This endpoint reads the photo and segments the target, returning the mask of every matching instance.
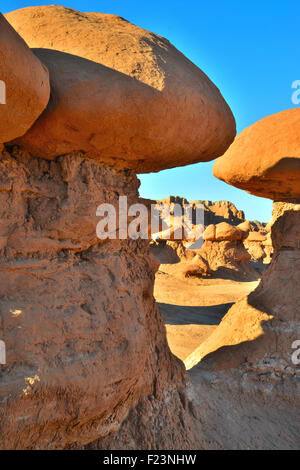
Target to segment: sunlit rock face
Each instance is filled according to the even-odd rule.
[[[118,171],[83,158],[80,154],[67,155],[52,162],[37,158],[18,148],[3,151],[0,164],[1,255],[0,282],[1,287],[0,306],[1,317],[0,337],[6,344],[6,365],[1,365],[0,397],[1,403],[0,443],[3,449],[48,449],[77,447],[117,432],[123,421],[130,422],[132,447],[145,444],[148,434],[140,438],[140,423],[151,415],[156,416],[149,439],[149,446],[190,446],[189,411],[185,410],[180,397],[184,397],[185,378],[184,367],[170,352],[166,342],[164,327],[153,298],[154,274],[149,256],[147,240],[99,240],[96,235],[96,208],[104,202],[117,206],[119,195],[127,195],[129,204],[138,201],[138,179],[131,171]],[[160,418],[169,427],[170,433],[162,438],[159,429]],[[168,409],[161,418],[157,415],[166,405]]]
[[[270,224],[273,249],[272,261],[263,273],[261,281],[256,289],[231,307],[211,336],[185,360],[186,366],[191,369],[192,382],[199,387],[195,389],[198,407],[209,388],[212,409],[217,409],[223,400],[225,410],[216,418],[207,407],[199,411],[199,426],[201,430],[200,418],[206,422],[211,419],[210,437],[215,444],[221,441],[223,446],[238,448],[278,448],[295,449],[299,447],[300,370],[299,366],[300,310],[300,210],[299,187],[299,131],[299,109],[286,111],[261,120],[240,134],[227,152],[214,166],[214,174],[219,178],[259,196],[275,198],[273,217]]]
[[[211,224],[205,229],[204,236],[204,243],[200,253],[208,263],[212,273],[216,276],[227,277],[232,279],[249,280],[253,280],[257,279],[257,272],[249,265],[250,255],[243,245],[243,241],[247,234],[237,226],[233,226],[225,221],[215,225]]]
[[[167,39],[132,24],[119,16],[99,13],[86,13],[55,5],[24,8],[7,14],[6,18],[34,51],[37,57],[49,68],[51,79],[51,99],[46,111],[27,135],[19,143],[41,157],[51,158],[76,150],[85,150],[91,158],[123,168],[132,168],[138,173],[155,171],[202,161],[209,161],[223,154],[233,140],[236,132],[234,116],[218,89],[204,73],[172,45]]]
[[[270,234],[264,230],[260,231],[253,231],[249,232],[248,236],[244,241],[244,245],[251,257],[252,261],[261,261],[267,264],[269,263],[271,258],[272,252],[272,244]]]
[[[300,123],[300,107],[290,109],[265,117],[242,131],[236,138],[224,155],[214,163],[213,170],[214,176],[234,186],[258,196],[265,197],[277,201],[287,201],[291,199],[300,197],[300,137],[299,133]]]
[[[192,382],[193,409],[198,423],[199,444],[211,449],[225,448],[232,449],[297,449],[299,444],[300,368],[299,364],[300,350],[299,346],[300,332],[300,296],[298,287],[300,283],[300,221],[299,200],[292,203],[274,203],[272,237],[275,251],[271,263],[264,271],[260,284],[253,292],[233,305],[209,338],[185,360]],[[204,402],[209,395],[209,403]],[[209,422],[209,427],[205,426]]]
[[[186,393],[186,376],[183,364],[171,354],[167,344],[164,326],[153,297],[155,263],[150,259],[148,240],[118,239],[99,240],[96,235],[97,218],[96,209],[103,202],[117,208],[120,196],[127,196],[129,205],[139,202],[137,172],[149,172],[216,158],[228,148],[235,135],[235,121],[230,109],[217,88],[208,77],[165,39],[136,26],[117,16],[98,13],[84,13],[58,6],[24,8],[6,15],[7,20],[32,49],[24,53],[47,78],[49,70],[51,92],[37,115],[32,109],[32,120],[22,133],[16,132],[2,139],[0,167],[0,286],[0,337],[6,344],[7,360],[1,367],[0,396],[0,446],[4,449],[21,449],[112,448],[151,448],[176,449],[195,448],[194,420]],[[38,98],[40,88],[33,83]],[[18,108],[15,122],[22,116]]]
[[[50,93],[49,74],[47,69],[33,53],[25,42],[11,26],[0,12],[0,144],[21,136],[26,133],[48,104]]]

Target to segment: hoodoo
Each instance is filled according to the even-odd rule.
[[[47,69],[34,54],[15,30],[11,26],[0,12],[0,77],[1,81],[0,120],[0,144],[21,136],[25,134],[42,112],[48,103],[50,94],[49,75]]]
[[[222,436],[223,443],[235,448],[252,447],[288,448],[299,441],[299,423],[295,420],[299,413],[299,364],[293,361],[293,345],[300,337],[300,245],[300,173],[300,109],[291,109],[263,119],[241,133],[225,154],[214,165],[214,175],[233,185],[246,190],[256,195],[274,199],[274,205],[271,234],[274,251],[270,265],[265,270],[257,289],[233,305],[211,336],[184,361],[189,369],[195,366],[191,373],[204,395],[208,376],[212,384],[209,396],[213,406],[218,407],[221,389],[223,401],[227,403],[227,410],[232,407],[236,425],[232,427],[226,413],[222,413],[223,421],[215,435]],[[255,433],[248,435],[242,431],[246,415],[250,416],[254,409],[256,414]],[[267,425],[276,408],[276,424]],[[255,426],[249,417],[248,427]]]
[[[5,17],[33,50],[24,47],[24,62],[30,57],[36,68],[46,75],[45,63],[50,73],[51,99],[41,116],[32,114],[33,126],[20,132],[17,128],[6,139],[0,162],[0,234],[1,248],[0,287],[0,337],[6,343],[7,363],[1,367],[0,398],[0,444],[2,449],[61,449],[82,447],[131,449],[148,448],[178,449],[195,448],[194,420],[186,391],[186,374],[183,364],[171,354],[166,339],[165,329],[153,297],[154,272],[147,240],[99,240],[96,236],[96,209],[102,203],[110,203],[117,208],[119,195],[127,195],[129,205],[139,201],[137,172],[146,172],[212,159],[222,154],[234,139],[235,123],[232,113],[218,90],[207,76],[163,38],[137,27],[118,16],[79,12],[58,6],[29,7],[9,14]]]
[[[159,170],[201,161],[211,160],[223,154],[234,138],[235,132],[235,121],[230,109],[216,87],[207,76],[164,38],[134,25],[118,16],[98,13],[84,13],[59,6],[42,6],[22,9],[7,14],[6,18],[34,51],[36,55],[50,69],[52,93],[48,108],[29,133],[18,143],[26,148],[45,158],[52,158],[72,151],[81,150],[86,152],[88,157],[123,168],[130,168],[140,173]]]

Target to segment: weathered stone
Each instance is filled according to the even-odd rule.
[[[7,21],[0,12],[0,113],[0,148],[2,143],[9,141],[26,133],[45,108],[48,102],[50,94],[49,75],[46,68],[32,52],[23,40]]]
[[[1,366],[0,395],[0,441],[2,449],[58,449],[80,447],[91,442],[111,435],[130,422],[131,439],[136,449],[144,445],[148,435],[140,436],[140,424],[159,409],[168,411],[164,418],[169,434],[159,427],[159,416],[153,424],[149,446],[183,448],[192,446],[191,421],[189,411],[184,409],[180,397],[185,395],[185,376],[183,364],[171,355],[166,340],[164,326],[153,297],[154,276],[147,240],[99,240],[96,236],[96,208],[104,202],[118,206],[118,195],[128,195],[128,205],[138,201],[138,180],[131,171],[120,171],[92,162],[75,153],[50,161],[36,158],[16,148],[11,152],[3,151],[0,162],[0,227],[1,255],[0,337],[6,344],[7,364]]]
[[[136,26],[117,16],[98,13],[83,13],[67,8],[53,5],[27,8],[5,14],[8,20],[32,48],[37,48],[34,52],[49,68],[51,80],[51,99],[46,110],[34,126],[18,143],[40,157],[51,158],[73,151],[86,151],[87,157],[111,164],[119,168],[130,168],[138,172],[149,172],[202,161],[209,161],[224,153],[234,138],[235,132],[235,123],[232,113],[216,87],[203,72],[185,57],[165,39]]]
[[[214,176],[232,185],[245,190],[252,194],[280,201],[284,201],[293,198],[300,198],[300,120],[300,108],[294,108],[266,117],[247,128],[239,134],[226,153],[214,163],[213,170]]]

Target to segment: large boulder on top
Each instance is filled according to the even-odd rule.
[[[229,240],[231,241],[236,240],[240,240],[244,237],[244,233],[237,227],[233,226],[230,224],[226,222],[222,222],[216,225],[216,230],[215,239],[218,241],[222,241]]]
[[[8,13],[6,18],[32,48],[39,48],[33,52],[46,64],[50,71],[52,91],[48,107],[36,124],[18,143],[35,154],[48,159],[73,151],[80,150],[88,153],[88,157],[123,168],[130,168],[138,172],[149,172],[202,161],[209,161],[223,154],[233,140],[235,133],[234,117],[219,91],[207,76],[164,38],[136,26],[117,16],[98,13],[82,13],[68,8],[53,6],[31,7]]]
[[[245,220],[245,221],[237,225],[239,226],[236,226],[246,234],[248,234],[252,229],[252,225],[250,221],[249,220]]]
[[[214,176],[232,185],[245,190],[255,195],[281,201],[293,198],[300,198],[300,108],[294,108],[266,117],[247,128],[238,136],[228,150],[214,165],[213,170]]]
[[[200,251],[201,256],[207,261],[213,275],[219,277],[227,277],[238,280],[253,280],[257,278],[257,274],[249,263],[250,256],[244,246],[242,241],[245,237],[245,233],[241,229],[226,222],[222,222],[216,225],[210,224],[205,230],[203,235],[204,243]]]
[[[47,69],[32,52],[21,37],[14,30],[1,13],[0,16],[0,77],[1,81],[0,104],[0,143],[6,142],[23,135],[29,129],[45,108],[48,102],[50,93],[49,78]]]

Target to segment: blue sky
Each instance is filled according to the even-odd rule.
[[[291,100],[292,90],[291,85],[294,80],[300,79],[299,61],[300,53],[299,28],[300,16],[300,2],[285,0],[250,0],[179,1],[175,0],[142,2],[138,0],[109,1],[77,0],[52,1],[0,0],[0,9],[3,13],[27,6],[56,3],[83,11],[95,11],[117,14],[138,25],[168,38],[172,43],[205,72],[219,88],[235,115],[238,132],[263,117],[295,106]],[[267,221],[271,215],[271,201],[255,197],[215,179],[212,174],[212,162],[196,164],[141,176],[140,194],[144,197],[159,199],[171,194],[184,196],[188,199],[230,200],[246,213],[246,218]]]

